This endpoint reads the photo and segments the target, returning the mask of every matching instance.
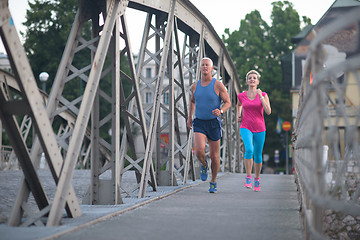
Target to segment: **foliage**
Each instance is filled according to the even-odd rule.
[[[62,55],[64,51],[66,43],[74,21],[76,12],[78,8],[78,0],[34,0],[29,3],[29,9],[26,13],[26,21],[23,23],[26,28],[26,33],[20,33],[24,36],[25,40],[24,46],[35,77],[38,78],[39,74],[44,71],[49,72],[49,79],[47,82],[47,89],[50,89],[55,78]],[[79,97],[83,92],[85,88],[85,84],[83,79],[77,78],[66,83],[62,95],[67,100],[71,101]],[[75,53],[72,65],[78,69],[82,69],[91,63],[91,50],[84,48]],[[112,79],[111,72],[104,77],[100,83],[102,91],[108,93],[112,93]],[[81,34],[83,39],[91,40],[91,22],[89,21],[84,23]],[[111,110],[111,105],[100,99],[100,118],[105,117]],[[128,62],[124,60],[126,55],[121,58],[121,70],[127,74],[130,72]],[[109,138],[108,129],[111,127],[107,125],[100,129],[100,136],[104,138]],[[130,83],[124,82],[125,97],[129,95],[131,90]],[[104,69],[110,67],[112,63],[108,55],[104,65]],[[39,78],[37,80],[39,87],[41,87]],[[59,124],[54,123],[55,127]],[[89,72],[84,73],[89,75]]]
[[[267,136],[264,148],[264,153],[273,156],[275,149],[283,149],[279,136],[276,132],[276,125],[279,115],[283,120],[291,121],[291,101],[289,92],[285,92],[281,88],[282,74],[280,61],[282,57],[291,52],[294,46],[291,42],[291,37],[296,35],[301,31],[300,26],[301,23],[297,11],[293,8],[293,4],[288,1],[277,1],[272,3],[272,12],[271,16],[272,24],[270,27],[262,18],[257,9],[246,15],[245,19],[241,20],[239,29],[230,33],[229,29],[225,29],[222,38],[234,62],[240,77],[243,91],[247,89],[247,86],[243,85],[246,73],[252,69],[257,70],[261,75],[259,88],[268,93],[273,113],[269,116],[265,116],[267,131]],[[310,19],[304,16],[303,21],[307,24],[311,22]]]
[[[44,71],[49,72],[49,79],[47,82],[47,89],[52,86],[52,81],[54,80],[58,66],[75,16],[77,8],[77,0],[35,0],[31,2],[29,0],[29,8],[26,13],[26,21],[23,23],[27,30],[22,35],[26,38],[24,45],[30,63],[35,77],[38,78],[39,74]],[[39,79],[36,80],[40,83]]]
[[[230,53],[232,59],[237,67],[238,73],[240,78],[245,77],[246,73],[251,69],[256,69],[261,75],[263,71],[262,67],[266,64],[266,59],[267,51],[270,47],[266,45],[269,43],[268,38],[269,26],[265,21],[261,19],[260,13],[256,10],[255,10],[249,14],[247,14],[245,19],[241,21],[239,29],[230,34],[229,29],[225,29],[225,32],[228,36],[224,41]]]

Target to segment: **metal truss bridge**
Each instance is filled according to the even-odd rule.
[[[192,156],[192,134],[186,126],[189,91],[190,85],[200,77],[199,62],[205,55],[213,60],[215,66],[214,77],[222,81],[227,88],[233,105],[236,106],[236,95],[240,87],[235,67],[223,43],[207,19],[188,0],[150,1],[137,0],[131,1],[120,0],[86,1],[80,0],[78,10],[55,78],[49,95],[40,91],[15,28],[12,22],[7,0],[2,0],[0,9],[1,19],[0,28],[1,36],[9,58],[14,76],[1,71],[0,113],[2,125],[11,141],[13,152],[9,156],[9,162],[16,157],[24,175],[8,224],[14,226],[20,225],[25,214],[29,216],[26,225],[38,223],[39,218],[47,216],[46,226],[60,225],[64,209],[68,216],[74,218],[82,214],[72,183],[75,168],[91,165],[91,181],[88,200],[89,204],[121,204],[124,197],[134,195],[143,199],[150,186],[155,192],[160,185],[174,186],[197,178],[197,163]],[[221,170],[234,172],[236,167],[240,169],[240,144],[235,108],[223,117],[224,135],[221,145]],[[135,61],[126,17],[127,9],[131,8],[146,14],[140,50]],[[50,202],[36,171],[39,166],[43,152],[57,187],[54,200]],[[121,185],[124,172],[132,170],[136,176],[137,184],[131,188]],[[77,97],[69,97],[67,91],[80,81],[84,88]],[[35,213],[26,212],[30,193],[34,196],[39,211]],[[91,57],[90,65],[82,65],[75,61],[76,56],[85,52]],[[92,36],[86,39],[84,32],[85,24],[91,24]],[[130,74],[120,69],[120,61],[126,62],[130,69]],[[125,81],[132,86],[130,95],[123,90]],[[102,174],[111,171],[111,179],[101,179]],[[148,66],[153,66],[154,74],[146,75]],[[29,135],[33,138],[28,149]],[[106,83],[112,84],[110,88],[104,88]],[[101,132],[109,133],[106,137]],[[29,134],[32,129],[34,134]]]
[[[8,222],[9,226],[21,226],[43,225],[46,218],[46,226],[59,226],[65,209],[68,218],[78,218],[82,212],[72,184],[75,168],[91,167],[90,182],[87,201],[89,205],[121,205],[126,197],[145,198],[147,191],[156,192],[159,186],[174,186],[198,179],[198,166],[192,155],[192,133],[187,127],[189,88],[200,76],[199,63],[202,57],[210,57],[215,63],[214,77],[222,81],[228,90],[233,107],[222,117],[223,133],[221,144],[221,172],[242,172],[242,144],[236,119],[236,94],[241,91],[241,85],[234,65],[225,46],[207,19],[187,0],[97,0],[79,0],[78,10],[49,96],[39,89],[16,30],[12,22],[7,0],[0,0],[0,34],[8,55],[14,75],[0,71],[0,111],[1,123],[13,147],[6,158],[10,164],[16,158],[23,172],[23,178]],[[344,14],[316,34],[310,44],[299,94],[299,105],[293,135],[293,147],[295,163],[295,175],[306,239],[328,239],[325,235],[341,224],[325,224],[328,219],[338,219],[342,224],[352,218],[358,227],[360,212],[360,170],[360,104],[359,13],[359,7],[350,12]],[[356,35],[355,52],[331,67],[326,67],[325,43],[331,43],[332,36],[344,36],[344,32]],[[142,32],[141,46],[138,54],[134,56],[127,21],[128,8],[145,14]],[[56,186],[55,198],[51,202],[37,173],[43,153]],[[133,186],[125,185],[123,179],[125,173],[135,174],[136,182]],[[38,212],[28,212],[30,192],[34,198]],[[79,63],[75,58],[85,52],[90,57],[89,64]],[[79,86],[80,81],[83,87],[78,96],[67,94],[74,85]],[[85,26],[91,24],[92,37],[84,34]],[[346,234],[360,235],[356,229],[351,227]],[[119,63],[125,63],[130,69],[124,72]],[[130,92],[124,90],[125,83],[131,86]],[[328,100],[336,99],[336,104],[331,105]],[[110,178],[103,179],[103,174],[109,174]]]

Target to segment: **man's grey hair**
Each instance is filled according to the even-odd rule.
[[[203,59],[202,57],[201,64],[203,60],[209,60],[212,68],[213,64],[213,61],[208,57],[204,57]]]

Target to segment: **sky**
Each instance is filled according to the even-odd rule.
[[[260,12],[262,18],[270,25],[271,23],[270,17],[272,8],[271,2],[276,1],[274,0],[204,0],[190,0],[202,13],[210,22],[220,37],[224,32],[224,28],[229,28],[231,32],[238,29],[240,25],[240,21],[245,18],[245,15],[256,9]],[[300,17],[305,15],[311,19],[313,24],[316,24],[329,8],[333,4],[334,0],[288,0],[294,4],[294,9],[298,12]],[[133,39],[141,40],[142,28],[139,29],[139,23],[143,25],[145,21],[145,14],[140,14],[134,10],[130,9],[129,12],[127,9],[126,15],[130,34],[133,50],[140,48],[140,42]],[[25,32],[26,29],[21,25],[25,20],[26,9],[28,8],[28,0],[9,0],[9,7],[13,20],[18,31]],[[6,53],[2,43],[0,42],[0,52]]]

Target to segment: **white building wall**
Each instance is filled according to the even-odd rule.
[[[152,85],[153,88],[143,86],[145,85],[143,81],[140,81],[140,85],[142,102],[144,110],[144,114],[146,115],[145,109],[149,109],[150,112],[154,110],[152,108],[155,96],[154,97],[155,81]],[[151,61],[144,66],[141,73],[142,77],[145,77],[145,81],[151,82],[156,75],[156,67],[155,63]],[[182,116],[178,116],[179,124],[179,129],[182,143],[187,140],[187,131],[186,120]],[[145,152],[145,147],[140,133],[135,139],[136,148],[138,153],[140,154]],[[162,126],[164,122],[168,121],[168,114],[164,109],[160,108],[160,125]],[[174,95],[176,99],[181,93],[181,89],[175,83],[174,88]],[[166,93],[161,95],[161,103],[168,106],[171,101],[167,97],[163,98]],[[179,75],[178,67],[174,69],[175,78],[180,80]],[[163,82],[163,86],[169,86],[169,79],[165,76]],[[187,76],[185,76],[185,89],[189,89],[189,81]],[[150,113],[150,116],[145,116],[146,121],[148,126],[150,119],[151,113]],[[181,100],[178,104],[178,107],[183,108]],[[186,94],[187,102],[189,99],[189,94]],[[166,130],[162,132],[165,134],[167,132]],[[137,61],[135,58],[135,62]]]

